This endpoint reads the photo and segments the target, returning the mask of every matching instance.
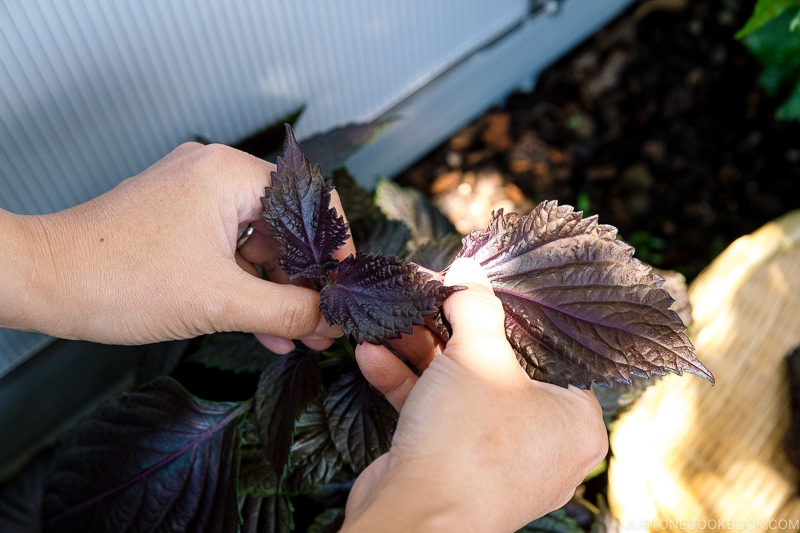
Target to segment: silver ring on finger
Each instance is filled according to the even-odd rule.
[[[252,225],[248,225],[243,231],[239,233],[236,243],[236,250],[240,249],[249,239],[254,233],[254,229]]]

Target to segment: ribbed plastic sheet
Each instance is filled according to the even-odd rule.
[[[483,41],[524,17],[527,4],[524,0],[456,0],[381,2],[366,0],[337,0],[195,2],[188,0],[146,0],[134,2],[8,0],[0,4],[0,192],[0,207],[30,213],[51,211],[84,201],[151,164],[174,146],[197,135],[229,144],[305,104],[307,108],[296,129],[299,138],[352,121],[369,119],[413,91]]]

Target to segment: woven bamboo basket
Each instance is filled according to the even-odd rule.
[[[610,439],[613,456],[609,468],[609,506],[624,531],[751,531],[800,529],[799,474],[785,456],[784,437],[791,421],[786,355],[800,343],[800,211],[791,213],[734,242],[689,286],[694,322],[689,333],[699,356],[716,377],[716,386],[692,375],[669,375],[652,386],[613,426]]]

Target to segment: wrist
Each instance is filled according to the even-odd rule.
[[[0,259],[0,271],[3,281],[0,285],[0,326],[18,330],[33,331],[72,339],[70,322],[75,318],[69,304],[69,288],[60,281],[66,275],[67,265],[60,263],[58,251],[54,248],[58,245],[79,249],[79,243],[66,243],[64,235],[57,234],[58,226],[63,225],[58,215],[20,215],[0,210],[0,226],[6,248]],[[87,263],[79,258],[78,262],[88,268]]]
[[[3,237],[4,250],[0,257],[0,276],[3,281],[0,285],[0,326],[23,330],[37,330],[35,320],[37,313],[39,296],[34,283],[37,276],[36,258],[31,245],[33,233],[32,229],[35,217],[15,214],[0,209],[0,233]]]

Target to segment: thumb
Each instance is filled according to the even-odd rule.
[[[505,331],[505,314],[501,301],[494,295],[490,282],[477,261],[470,258],[460,258],[455,260],[448,270],[445,279],[445,285],[465,285],[468,289],[454,293],[444,301],[444,312],[453,329],[453,333],[444,351],[446,355],[483,374],[509,371],[517,373],[521,370],[516,360],[516,356],[506,338]]]
[[[223,289],[230,296],[226,302],[224,314],[221,318],[224,323],[219,325],[217,329],[227,331],[242,331],[279,337],[286,339],[313,339],[334,338],[341,335],[341,330],[329,325],[322,316],[319,307],[319,293],[311,289],[294,285],[273,283],[248,274],[239,268],[233,287],[229,285]]]

